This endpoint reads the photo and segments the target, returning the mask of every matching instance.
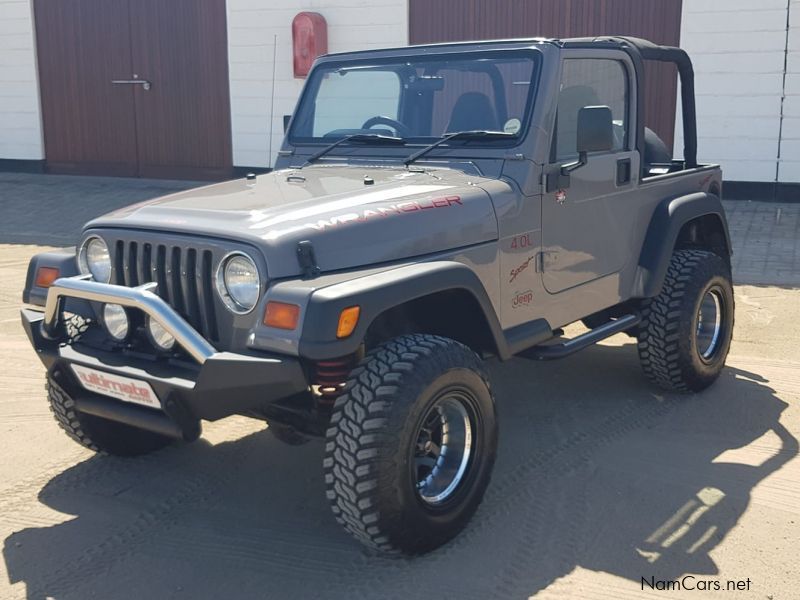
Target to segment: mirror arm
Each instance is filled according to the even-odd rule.
[[[585,166],[588,162],[588,153],[584,151],[579,153],[578,161],[572,163],[566,164],[561,167],[561,173],[563,176],[567,176],[571,173]]]

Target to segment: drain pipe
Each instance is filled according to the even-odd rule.
[[[787,0],[786,17],[786,27],[783,72],[782,91],[780,107],[779,127],[775,182],[773,188],[773,201],[777,201],[778,187],[780,180],[780,170],[782,154],[782,146],[783,130],[785,115],[786,89],[788,68],[788,62],[791,26],[791,6],[792,0]]]

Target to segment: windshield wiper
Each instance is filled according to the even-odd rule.
[[[474,130],[470,131],[463,131],[446,134],[442,138],[412,154],[404,160],[404,164],[407,166],[437,147],[445,143],[450,140],[459,139],[503,139],[512,137],[516,134],[499,131]]]
[[[406,142],[403,138],[378,134],[366,134],[360,133],[346,136],[325,147],[308,157],[305,162],[300,168],[304,167],[319,159],[340,145],[348,142],[377,143],[386,143],[403,145]]]

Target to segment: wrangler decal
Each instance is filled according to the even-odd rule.
[[[321,219],[313,223],[304,224],[301,228],[311,228],[317,231],[321,231],[353,222],[363,222],[374,218],[385,217],[389,215],[399,215],[434,209],[447,208],[454,206],[463,206],[460,196],[446,196],[423,201],[408,201],[372,209],[365,209],[361,211],[334,216],[327,219]]]

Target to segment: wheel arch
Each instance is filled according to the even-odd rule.
[[[480,354],[484,352],[498,353],[498,346],[485,313],[473,292],[466,288],[460,287],[439,291],[406,301],[383,311],[374,318],[367,329],[365,336],[367,350],[384,341],[404,334],[423,333],[445,337],[461,342]]]
[[[732,248],[724,209],[719,196],[711,193],[700,192],[664,200],[658,205],[651,219],[642,248],[637,269],[633,297],[655,297],[661,290],[673,251],[677,249],[707,249],[721,256],[729,265]]]
[[[363,342],[380,342],[385,338],[407,333],[430,333],[454,338],[477,350],[507,355],[507,343],[494,308],[480,279],[467,265],[452,261],[437,261],[411,265],[337,284],[317,290],[310,296],[299,346],[301,356],[314,360],[320,360],[348,355],[357,352]],[[343,309],[357,305],[362,309],[354,334],[345,339],[336,339],[336,328],[339,315]],[[408,331],[416,326],[424,330]],[[469,326],[464,326],[463,319],[469,320]]]

